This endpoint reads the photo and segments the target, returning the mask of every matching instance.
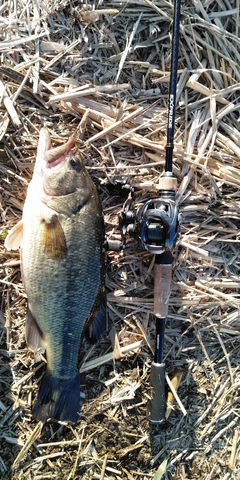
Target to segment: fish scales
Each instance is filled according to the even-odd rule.
[[[23,212],[23,218],[10,232],[5,242],[6,248],[17,248],[21,243],[21,267],[23,280],[28,299],[28,312],[26,322],[26,341],[33,351],[46,351],[47,367],[33,410],[34,418],[44,421],[51,419],[74,422],[79,418],[80,389],[79,373],[76,368],[79,348],[84,330],[90,323],[90,313],[99,310],[93,321],[95,336],[105,331],[104,282],[104,258],[103,254],[104,224],[102,211],[96,189],[82,162],[81,158],[75,149],[75,141],[71,138],[66,144],[52,149],[48,130],[44,127],[40,132],[36,163],[33,177],[29,185]],[[99,309],[99,295],[104,302]]]
[[[28,228],[24,229],[23,238],[23,244],[28,244],[27,252],[22,246],[22,266],[25,289],[30,302],[29,306],[35,317],[40,328],[44,333],[47,346],[48,367],[55,372],[56,376],[68,375],[76,365],[76,358],[82,331],[99,289],[101,280],[101,245],[103,240],[102,235],[103,226],[101,213],[96,214],[95,200],[92,204],[88,204],[70,219],[63,217],[60,221],[65,235],[67,247],[67,254],[65,258],[58,260],[47,258],[42,246],[41,240],[36,233],[40,230],[43,215],[29,217],[27,222]],[[96,232],[93,239],[91,232]]]

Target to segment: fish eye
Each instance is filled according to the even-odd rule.
[[[72,157],[69,162],[70,165],[75,171],[80,172],[81,170],[81,166],[78,160],[73,157]]]

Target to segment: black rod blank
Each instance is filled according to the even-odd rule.
[[[175,0],[174,11],[172,42],[171,70],[170,78],[169,99],[168,117],[167,134],[166,156],[165,161],[165,172],[172,172],[172,165],[174,142],[174,128],[175,118],[176,96],[177,81],[178,61],[179,34],[180,17],[181,5],[181,0]]]
[[[156,325],[156,340],[154,358],[154,362],[158,364],[161,364],[163,359],[163,345],[164,341],[165,321],[165,317],[155,317]]]

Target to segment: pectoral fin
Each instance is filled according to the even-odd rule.
[[[38,325],[30,309],[28,308],[27,314],[26,318],[25,333],[26,342],[30,350],[40,353],[44,353],[46,346],[44,339],[43,334]]]
[[[6,249],[9,250],[14,250],[18,249],[21,245],[22,244],[23,228],[23,222],[21,219],[10,231],[7,236],[4,244]]]
[[[49,258],[56,259],[61,259],[65,257],[67,253],[67,248],[65,235],[62,227],[56,215],[54,218],[53,216],[50,222],[42,220],[42,241],[43,249],[46,254]]]

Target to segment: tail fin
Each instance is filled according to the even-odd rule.
[[[33,419],[44,422],[50,419],[74,423],[78,421],[79,417],[80,403],[80,375],[78,371],[71,379],[59,379],[47,373],[44,376],[39,390],[37,399],[32,409]]]

